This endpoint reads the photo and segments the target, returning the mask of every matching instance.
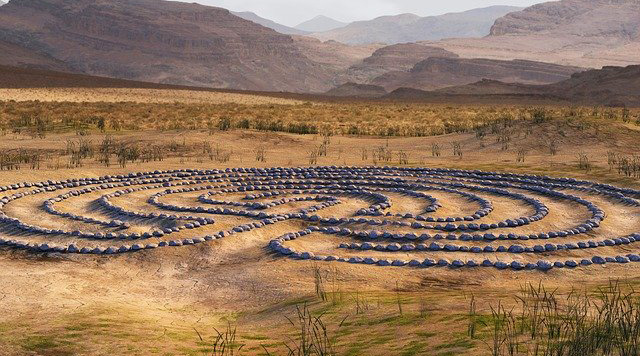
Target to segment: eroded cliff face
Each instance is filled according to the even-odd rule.
[[[4,35],[2,39],[60,60],[76,70],[84,73],[155,82],[236,88],[241,89],[297,91],[323,91],[329,88],[332,73],[321,65],[310,60],[296,46],[292,38],[238,17],[224,9],[193,4],[154,0],[21,0],[12,2],[0,8],[0,29]]]
[[[624,40],[638,39],[640,32],[640,2],[636,0],[563,0],[535,5],[518,12],[511,13],[497,20],[491,30],[491,35],[496,36],[514,34],[528,34],[545,33],[557,35],[575,35],[587,37],[612,37]]]
[[[411,69],[414,65],[423,60],[433,57],[443,57],[454,58],[458,55],[440,48],[423,45],[416,43],[407,43],[405,44],[397,44],[384,47],[377,50],[370,56],[364,59],[359,63],[350,67],[347,71],[343,81],[348,82],[367,82],[388,72],[395,71],[403,71]]]

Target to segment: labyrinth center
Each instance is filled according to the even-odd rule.
[[[277,234],[263,241],[264,253],[292,260],[311,260],[409,268],[495,268],[513,271],[587,268],[594,265],[640,263],[640,191],[573,179],[489,172],[420,168],[366,167],[335,167],[330,167],[160,171],[32,183],[26,182],[0,187],[0,246],[38,253],[59,253],[117,255],[163,248],[186,248],[190,245],[215,244],[217,239],[242,239],[253,231],[281,224],[292,228],[290,232]]]

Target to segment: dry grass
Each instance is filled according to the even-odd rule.
[[[269,104],[292,105],[303,103],[301,101],[249,94],[188,90],[152,89],[126,88],[30,88],[28,89],[0,89],[0,98],[5,101],[13,101],[20,102],[29,101],[52,102],[90,103],[105,102],[121,102],[152,103],[152,104],[181,102],[190,104],[195,103],[217,104],[236,103],[246,105],[265,105]]]
[[[7,131],[20,130],[38,133],[92,130],[184,130],[209,131],[234,129],[248,129],[305,134],[326,133],[349,135],[425,137],[456,133],[475,132],[480,138],[487,134],[497,134],[499,141],[506,150],[515,131],[524,131],[530,125],[539,125],[549,121],[565,120],[582,130],[591,126],[606,128],[609,123],[617,122],[630,127],[640,127],[640,111],[605,108],[573,108],[557,107],[537,108],[506,106],[455,106],[416,104],[370,103],[303,103],[281,99],[264,98],[268,103],[258,100],[249,104],[243,99],[236,100],[237,94],[203,93],[201,95],[227,96],[236,102],[216,101],[196,104],[168,94],[175,102],[163,102],[159,96],[161,103],[149,103],[135,95],[129,97],[143,102],[72,102],[6,101],[0,103],[0,129]]]
[[[0,318],[0,354],[66,355],[77,354],[139,354],[194,355],[210,354],[221,342],[243,355],[284,354],[300,348],[304,327],[321,335],[314,342],[330,346],[328,354],[485,355],[491,352],[484,341],[491,341],[491,307],[500,299],[506,309],[517,304],[513,297],[524,283],[542,281],[559,296],[569,295],[573,284],[595,292],[612,274],[637,285],[639,274],[630,266],[609,266],[600,270],[555,271],[551,274],[451,271],[383,269],[361,265],[332,266],[279,259],[264,253],[265,242],[281,233],[300,228],[292,221],[272,228],[199,247],[154,251],[112,258],[78,256],[46,257],[0,249],[0,304],[5,312]],[[7,102],[0,102],[0,184],[62,179],[158,169],[330,165],[383,165],[426,166],[522,172],[584,178],[628,186],[638,186],[635,156],[640,139],[639,112],[604,108],[544,108],[365,103],[304,103],[240,102],[230,103]],[[10,213],[32,222],[57,224],[35,213],[42,202],[27,199]],[[86,213],[90,199],[63,208]],[[140,209],[145,208],[144,200],[134,198],[120,203]],[[609,218],[616,222],[633,220],[617,209]],[[238,224],[222,219],[216,224]],[[557,207],[551,210],[572,214]]]

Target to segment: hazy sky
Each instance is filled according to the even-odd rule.
[[[294,26],[300,23],[318,15],[325,15],[341,21],[348,22],[359,20],[366,20],[385,15],[394,15],[402,13],[414,13],[422,16],[437,15],[449,12],[457,12],[477,8],[498,5],[529,6],[547,0],[451,0],[447,1],[437,0],[191,0],[188,2],[197,2],[203,4],[223,7],[235,11],[252,11],[261,16],[289,26]]]

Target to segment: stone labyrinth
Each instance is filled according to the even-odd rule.
[[[640,240],[640,191],[567,178],[442,169],[377,167],[333,167],[161,171],[33,183],[21,183],[0,187],[0,246],[43,253],[114,255],[164,248],[184,248],[189,245],[214,244],[220,239],[243,239],[254,230],[268,228],[275,230],[278,224],[287,229],[261,242],[264,252],[279,258],[418,268],[493,268],[517,271],[583,268],[592,265],[640,263],[636,245]]]

